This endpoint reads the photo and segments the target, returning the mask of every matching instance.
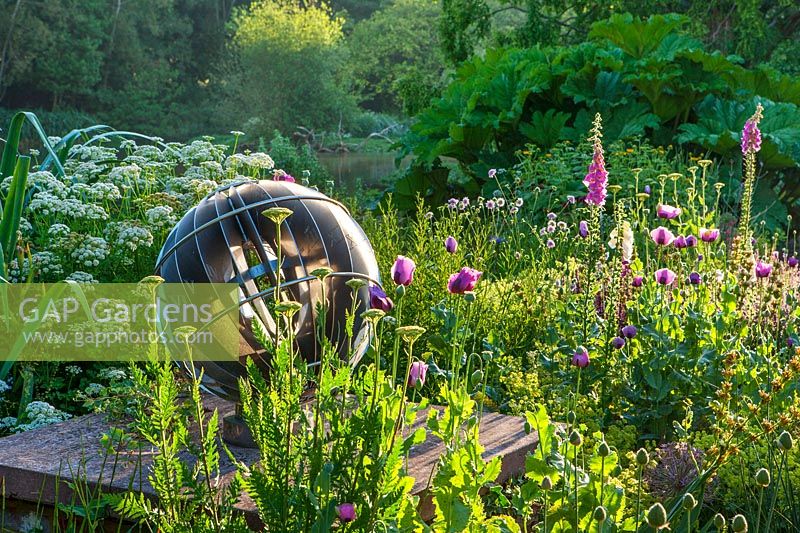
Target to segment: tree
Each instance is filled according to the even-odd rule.
[[[378,111],[395,111],[404,110],[412,114],[426,105],[439,86],[444,64],[436,32],[441,9],[438,0],[394,0],[388,7],[375,13],[368,19],[357,23],[348,41],[354,88],[363,106]]]
[[[285,133],[292,133],[300,126],[311,128],[332,128],[341,121],[348,122],[355,111],[355,104],[343,75],[344,49],[342,45],[344,20],[332,14],[329,7],[324,3],[304,5],[300,2],[288,0],[261,0],[253,3],[247,8],[237,10],[233,17],[234,32],[231,45],[236,61],[235,70],[227,81],[231,91],[231,104],[239,116],[248,123],[248,133],[268,134],[276,129]]]

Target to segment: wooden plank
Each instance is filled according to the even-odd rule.
[[[147,481],[147,473],[154,453],[148,449],[127,451],[117,455],[106,452],[101,443],[101,437],[112,427],[104,415],[97,414],[80,417],[68,421],[0,439],[0,482],[4,482],[6,498],[52,506],[57,501],[69,503],[73,494],[67,485],[68,481],[83,480],[94,489],[100,486],[103,492],[116,492],[130,490],[142,490],[145,494],[153,495],[153,489]],[[481,422],[481,441],[485,448],[484,457],[488,460],[498,456],[502,457],[502,469],[498,482],[503,482],[524,471],[525,456],[535,448],[538,439],[535,434],[524,434],[523,418],[485,412]],[[430,497],[426,492],[426,485],[443,451],[442,443],[430,435],[428,440],[412,449],[409,458],[409,475],[415,478],[414,493],[420,495],[420,513],[425,520],[433,517],[433,509]],[[234,413],[234,403],[210,396],[204,399],[206,410],[219,409],[220,419]],[[251,499],[244,495],[238,506],[253,527],[259,527],[257,511]],[[258,460],[258,450],[228,445],[237,460],[251,464]],[[221,471],[223,484],[234,476],[235,468],[226,455],[221,453]],[[407,431],[412,431],[426,422],[427,412],[420,412],[414,425]]]

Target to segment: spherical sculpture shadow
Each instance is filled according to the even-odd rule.
[[[297,351],[311,365],[318,364],[320,355],[315,328],[318,322],[317,305],[325,297],[327,308],[324,334],[339,350],[340,356],[355,365],[366,350],[368,343],[368,330],[359,317],[369,301],[368,287],[364,286],[355,293],[346,283],[355,277],[378,285],[379,269],[372,248],[363,230],[351,217],[344,206],[315,190],[289,181],[243,181],[221,188],[210,194],[184,216],[168,236],[157,262],[156,271],[166,282],[237,283],[240,289],[239,327],[240,335],[239,362],[197,362],[204,369],[203,386],[216,395],[234,401],[238,400],[238,379],[244,375],[246,358],[253,358],[267,378],[270,371],[270,360],[252,332],[255,321],[270,338],[276,334],[276,321],[270,311],[278,276],[277,251],[281,256],[281,300],[293,300],[302,304],[302,308],[293,318]],[[263,211],[275,207],[289,208],[293,213],[281,223],[280,243],[276,223],[263,215]],[[356,305],[354,346],[347,346],[346,314],[354,305],[354,297]],[[333,272],[322,280],[311,273],[320,268],[329,268]]]

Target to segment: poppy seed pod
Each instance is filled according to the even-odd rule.
[[[608,444],[604,441],[603,441],[599,444],[598,449],[598,455],[601,457],[607,457],[611,454],[611,450]]]
[[[637,464],[640,466],[644,466],[648,464],[650,459],[648,452],[644,448],[640,448],[636,453],[635,459]]]
[[[594,509],[593,516],[594,520],[598,522],[598,523],[602,523],[606,521],[607,517],[607,512],[604,506],[599,506]]]
[[[690,511],[694,509],[697,505],[697,501],[694,496],[690,493],[686,493],[682,499],[682,506],[685,510]]]
[[[769,471],[765,468],[760,468],[755,475],[755,480],[757,485],[762,488],[766,488],[770,485],[771,477]]]
[[[667,512],[661,503],[654,503],[648,510],[646,514],[646,521],[649,526],[657,530],[665,528],[668,524],[667,519],[668,521]]]
[[[790,433],[783,431],[778,438],[778,442],[783,450],[786,451],[791,450],[793,446],[793,439]]]
[[[737,514],[732,520],[731,524],[731,528],[734,533],[746,533],[748,530],[748,524],[746,519],[743,515]]]

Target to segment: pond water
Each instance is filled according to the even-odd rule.
[[[358,182],[369,188],[381,188],[385,185],[384,178],[392,174],[397,168],[395,164],[396,153],[321,153],[316,155],[320,162],[332,176],[337,185],[351,191],[355,191]],[[401,168],[407,167],[411,158],[407,157],[401,163]]]

